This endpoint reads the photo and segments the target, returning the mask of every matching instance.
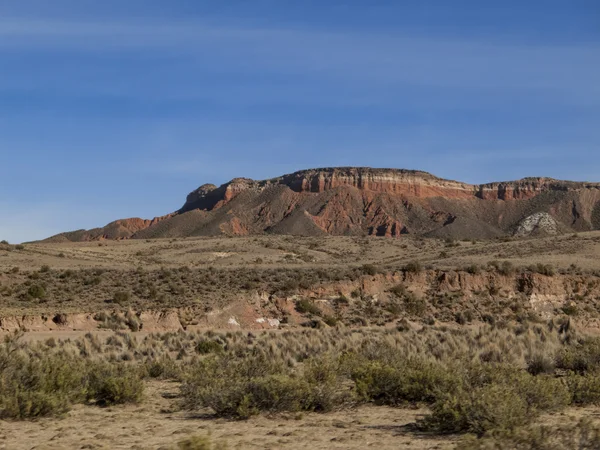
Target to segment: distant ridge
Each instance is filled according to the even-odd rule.
[[[440,178],[426,172],[415,170],[360,167],[333,167],[303,170],[271,179],[258,181],[246,178],[236,178],[220,186],[204,184],[189,194],[181,208],[170,214],[150,220],[138,219],[121,219],[100,228],[62,233],[45,240],[49,242],[201,236],[273,234],[322,235],[365,235],[399,237],[406,234],[464,239],[482,239],[515,234],[521,236],[533,233],[554,233],[600,229],[600,183],[563,181],[541,177],[476,185]],[[533,223],[543,224],[539,226],[528,226]]]

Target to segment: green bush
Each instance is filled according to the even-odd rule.
[[[600,405],[600,376],[597,374],[592,374],[580,375],[572,373],[566,377],[567,387],[571,393],[573,403],[577,405]]]
[[[27,292],[29,296],[35,299],[41,299],[45,297],[46,296],[46,292],[43,286],[39,285],[33,285],[31,286],[30,286]]]
[[[361,268],[362,272],[366,275],[368,275],[372,276],[377,275],[380,271],[380,269],[376,266],[372,264],[364,264]]]
[[[536,353],[529,356],[526,361],[527,365],[527,370],[531,375],[546,374],[550,374],[554,373],[555,367],[554,360],[545,354],[540,353]]]
[[[352,378],[356,384],[356,392],[363,400],[372,401],[378,404],[397,405],[408,403],[423,402],[430,403],[435,401],[441,393],[450,389],[459,381],[451,370],[437,363],[417,358],[412,358],[389,364],[383,364],[379,361],[365,361],[356,364],[352,371]]]
[[[499,450],[503,449],[524,450],[557,450],[570,449],[591,450],[598,449],[598,442],[600,442],[600,428],[592,424],[589,419],[583,419],[578,422],[570,424],[555,426],[536,426],[508,432],[495,432],[481,439],[469,436],[457,444],[457,450]]]
[[[336,317],[327,315],[328,316],[324,316],[323,319],[324,323],[331,327],[335,327],[338,323],[338,321]]]
[[[515,392],[500,384],[491,384],[469,391],[461,390],[457,393],[447,393],[431,406],[432,413],[419,424],[425,429],[443,433],[471,432],[480,436],[491,430],[510,430],[527,422],[528,418],[526,401]]]
[[[69,410],[71,404],[82,400],[85,387],[83,378],[85,373],[85,367],[82,361],[72,356],[61,353],[50,355],[43,354],[35,356],[20,350],[20,346],[17,341],[8,339],[0,348],[0,419],[23,419],[61,414]]]
[[[123,291],[119,291],[114,293],[113,298],[113,302],[119,305],[122,305],[126,303],[130,300],[131,295],[129,292]]]
[[[227,368],[218,362],[212,361],[194,368],[196,372],[182,386],[185,407],[192,410],[201,407],[210,407],[219,416],[231,417],[245,419],[262,411],[297,411],[304,408],[303,402],[307,401],[309,391],[307,383],[302,380],[283,374],[273,373],[255,377],[248,377],[241,373],[236,373],[236,369],[232,367]],[[219,365],[225,369],[223,376],[219,376]]]
[[[183,370],[181,366],[168,357],[161,357],[147,361],[145,365],[146,375],[152,378],[164,379],[181,380],[183,376]]]
[[[223,346],[219,342],[212,340],[200,340],[196,346],[196,352],[200,354],[221,353],[224,351]]]
[[[87,385],[87,400],[103,406],[128,403],[136,403],[140,402],[143,396],[144,388],[141,372],[138,368],[132,366],[118,365],[107,363],[98,363],[91,366],[88,376]]]
[[[407,313],[413,316],[422,317],[427,309],[427,304],[425,300],[421,298],[414,294],[410,293],[405,296],[404,300],[405,308]]]
[[[209,407],[219,416],[243,419],[264,412],[328,411],[349,400],[349,395],[337,378],[337,369],[334,364],[324,359],[305,362],[304,370],[298,373],[292,373],[290,369],[280,364],[274,364],[262,356],[248,356],[242,359],[224,356],[208,358],[198,362],[191,370],[182,387],[183,406],[187,409],[194,410],[204,407]]]
[[[527,423],[542,412],[557,410],[568,405],[572,396],[563,382],[550,376],[535,376],[507,367],[487,367],[471,368],[463,380],[464,384],[455,390],[449,389],[431,407],[432,413],[422,421],[421,425],[426,429],[444,433],[469,432],[481,436],[489,431],[513,430],[517,426]]]
[[[576,372],[582,374],[590,371],[594,371],[600,368],[600,338],[587,338],[573,344],[562,347],[557,353],[555,359],[557,368]]]
[[[296,311],[302,314],[307,314],[320,315],[322,311],[316,306],[314,302],[308,299],[302,299],[297,301],[296,302]]]
[[[540,274],[551,277],[554,276],[555,272],[554,268],[549,264],[544,264],[538,263],[536,266],[535,271]]]

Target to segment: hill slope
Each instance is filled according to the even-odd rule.
[[[219,187],[207,183],[189,194],[184,205],[174,213],[151,220],[121,219],[102,228],[63,233],[48,239],[52,241],[84,241],[104,239],[145,238],[229,235],[249,235],[269,233],[307,235],[370,235],[396,237],[406,234],[457,238],[489,238],[507,235],[551,234],[561,232],[600,229],[600,183],[584,183],[554,180],[549,178],[528,178],[516,181],[473,185],[439,178],[425,172],[396,169],[355,168],[348,167],[304,170],[272,179],[259,181],[239,177]]]

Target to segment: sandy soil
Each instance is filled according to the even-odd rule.
[[[178,410],[176,396],[178,392],[178,383],[152,381],[147,383],[146,398],[141,405],[106,408],[78,405],[62,419],[49,418],[31,422],[0,422],[0,449],[20,450],[31,449],[170,449],[179,441],[190,435],[209,435],[213,441],[226,442],[229,449],[361,449],[365,448],[388,449],[449,449],[454,447],[455,437],[440,438],[421,434],[413,430],[411,426],[425,411],[384,407],[363,407],[356,409],[325,414],[284,415],[255,417],[247,421],[233,421],[213,418],[209,413],[194,416]]]

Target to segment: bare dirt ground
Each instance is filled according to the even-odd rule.
[[[145,399],[140,405],[105,408],[78,405],[62,419],[42,419],[31,422],[0,422],[0,449],[14,450],[103,449],[169,449],[182,439],[191,435],[209,435],[214,442],[225,442],[228,449],[299,449],[303,448],[322,449],[361,449],[366,448],[389,449],[452,449],[457,437],[442,438],[416,432],[410,427],[425,411],[420,409],[402,409],[386,407],[366,407],[327,414],[318,414],[258,416],[246,421],[235,421],[213,418],[210,413],[194,415],[177,410],[178,383],[152,381],[147,383]]]

